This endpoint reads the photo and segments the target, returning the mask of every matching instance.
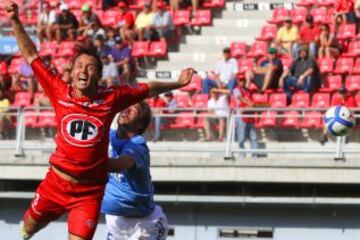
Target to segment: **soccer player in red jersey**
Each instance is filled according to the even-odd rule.
[[[116,113],[146,98],[187,85],[191,80],[194,70],[190,68],[184,69],[181,73],[177,82],[164,83],[156,82],[151,82],[147,84],[139,84],[134,87],[125,86],[105,88],[96,85],[101,78],[102,66],[101,61],[95,53],[89,49],[80,50],[74,59],[71,73],[72,85],[63,82],[59,76],[52,73],[39,57],[36,47],[25,31],[18,17],[18,5],[9,0],[4,0],[4,6],[12,26],[21,52],[27,63],[31,65],[34,74],[48,96],[56,114],[56,121],[59,129],[55,140],[57,148],[50,158],[50,167],[45,179],[40,183],[30,207],[24,215],[24,224],[21,229],[22,239],[28,239],[51,221],[55,220],[67,212],[68,216],[68,224],[69,240],[75,240],[92,239],[98,222],[99,212],[105,184],[107,180],[107,166],[108,160],[107,153],[110,125],[113,118]]]

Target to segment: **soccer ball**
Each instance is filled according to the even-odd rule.
[[[355,120],[353,115],[351,111],[347,108],[343,106],[337,105],[339,106],[330,107],[332,108],[328,109],[324,117],[324,121],[328,132],[333,135],[336,136],[345,136],[349,134],[354,127],[355,125]]]

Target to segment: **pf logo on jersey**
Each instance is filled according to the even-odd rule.
[[[73,145],[80,147],[88,147],[93,145],[102,140],[103,132],[103,124],[99,119],[95,117],[82,114],[71,114],[64,117],[61,122],[61,130],[64,137],[67,142]]]

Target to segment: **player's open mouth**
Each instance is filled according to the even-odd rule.
[[[86,83],[88,81],[88,77],[84,75],[82,75],[78,77],[79,82],[81,82]]]

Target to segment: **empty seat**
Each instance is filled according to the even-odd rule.
[[[344,24],[340,25],[336,38],[342,40],[348,39],[355,38],[356,34],[356,25],[354,24]]]
[[[65,0],[65,2],[68,6],[70,9],[80,9],[82,5],[82,2],[78,0]]]
[[[331,98],[331,101],[330,106],[335,106],[336,104],[337,103],[342,101],[340,101],[341,97],[340,94],[337,92],[333,94]]]
[[[360,74],[360,58],[357,58],[354,65],[352,72],[352,74]]]
[[[285,108],[287,106],[286,102],[286,94],[284,93],[274,93],[270,95],[269,100],[270,106],[273,108]]]
[[[208,98],[209,100],[209,95],[207,94],[196,94],[192,96],[192,107],[197,108],[204,108],[206,109],[207,108]]]
[[[322,0],[318,1],[317,5],[321,7],[327,7],[334,6],[336,4],[336,0]]]
[[[271,111],[264,111],[266,112],[262,112],[260,116],[259,121],[258,120],[255,124],[255,127],[259,128],[268,127],[274,127],[276,126],[277,118],[277,112]]]
[[[305,22],[305,21],[307,14],[307,9],[305,8],[293,8],[295,9],[291,10],[291,18],[293,23],[297,24]]]
[[[149,41],[136,41],[138,42],[134,42],[132,48],[132,56],[135,57],[143,57],[148,55],[148,54],[150,43]]]
[[[335,91],[339,89],[342,84],[342,77],[339,75],[330,75],[328,76],[327,76],[325,84],[326,87],[329,88],[330,91]]]
[[[239,73],[244,73],[248,70],[253,68],[254,64],[252,59],[248,58],[243,58],[238,60],[238,69]]]
[[[191,20],[191,25],[196,26],[207,26],[211,25],[211,19],[212,21],[211,12],[210,10],[196,10],[194,14],[194,16]]]
[[[190,103],[189,95],[187,94],[176,94],[178,95],[174,95],[174,98],[177,104],[177,108],[185,108],[189,107],[189,101]]]
[[[233,42],[230,44],[231,56],[237,58],[245,55],[246,53],[246,43],[244,42]]]
[[[55,116],[55,112],[53,111],[44,111],[40,113],[38,122],[36,126],[39,127],[56,127],[57,125]]]
[[[255,41],[251,46],[250,50],[247,55],[249,57],[258,57],[265,56],[267,54],[268,46],[267,42]]]
[[[225,3],[225,0],[205,0],[203,4],[203,7],[208,8],[220,8],[224,7]]]
[[[38,113],[37,113],[34,111],[25,111],[24,114],[25,126],[28,127],[36,127],[38,122]]]
[[[355,91],[360,90],[360,75],[354,75],[352,76],[348,76],[346,77],[345,86],[347,90],[351,91]]]
[[[104,26],[115,26],[118,22],[119,16],[119,12],[116,10],[106,10],[103,14],[101,21]]]
[[[257,39],[255,40],[262,41],[270,41],[276,38],[277,33],[277,29],[278,30],[276,25],[266,25],[261,28],[260,36],[255,38]]]
[[[273,10],[273,14],[271,19],[267,20],[268,23],[277,24],[279,24],[283,22],[285,18],[289,16],[289,11],[287,9],[281,8],[276,8]]]
[[[57,54],[58,57],[71,57],[75,55],[76,53],[75,43],[70,41],[64,41],[66,42],[61,42],[59,46],[59,50]]]
[[[351,73],[353,68],[354,62],[353,58],[338,58],[334,72],[334,73],[338,74],[342,74]]]
[[[281,123],[281,126],[284,127],[298,127],[299,125],[299,113],[296,111],[288,111],[284,113],[283,119]]]
[[[193,128],[195,127],[195,121],[194,114],[192,113],[180,113],[179,116],[176,117],[174,123],[171,123],[169,126],[169,128],[176,129]]]
[[[167,55],[167,43],[164,41],[157,41],[155,42],[151,42],[150,45],[149,53],[147,55],[155,57],[163,57]]]
[[[298,108],[305,108],[309,107],[310,103],[310,95],[308,93],[304,93],[298,92],[299,93],[294,93],[292,96],[291,107]]]
[[[318,60],[318,63],[320,70],[321,73],[331,73],[334,69],[334,60],[331,58],[323,58]]]
[[[13,104],[12,105],[12,106],[17,107],[23,107],[30,106],[31,104],[31,94],[28,92],[17,92],[15,95],[15,99]]]
[[[347,57],[356,57],[360,56],[360,41],[351,41],[348,46],[348,48],[347,52],[342,54],[342,56]]]
[[[330,94],[328,93],[315,93],[312,98],[312,102],[311,106],[315,108],[328,108],[330,103]]]
[[[327,23],[327,9],[325,7],[322,7],[318,8],[313,8],[311,11],[311,15],[313,16],[314,22],[315,23]]]
[[[190,11],[188,10],[176,10],[173,16],[173,21],[174,25],[179,26],[181,26],[186,25],[190,23]]]
[[[319,112],[313,111],[309,111],[311,112],[305,112],[302,122],[299,125],[300,127],[305,128],[321,128],[322,126],[322,114]]]
[[[55,41],[51,42],[46,42],[48,41],[41,43],[40,55],[43,56],[55,56],[57,52],[57,43]]]
[[[258,104],[268,103],[268,94],[266,93],[253,93],[251,97],[251,98],[253,102],[253,103]]]

